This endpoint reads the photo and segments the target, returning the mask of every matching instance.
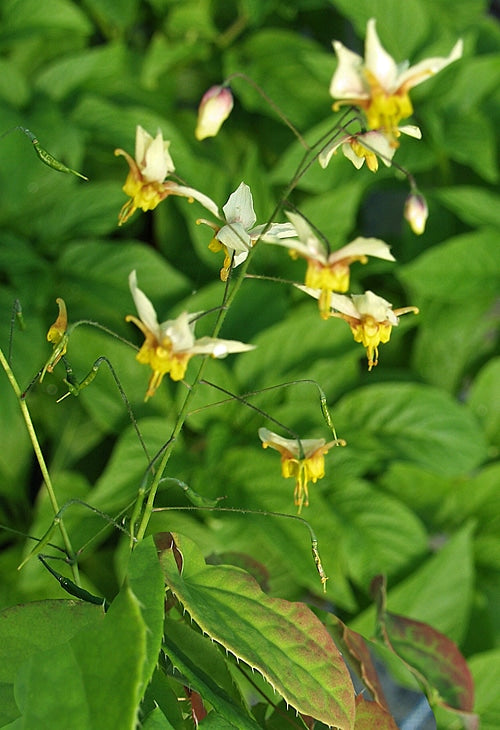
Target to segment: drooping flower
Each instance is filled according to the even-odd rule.
[[[365,58],[348,49],[339,41],[332,42],[338,59],[338,65],[331,82],[330,93],[336,101],[333,108],[337,109],[342,105],[353,105],[362,108],[366,116],[368,128],[383,131],[394,138],[399,136],[398,126],[400,121],[410,116],[414,112],[409,96],[409,90],[435,74],[462,56],[463,44],[461,39],[457,42],[447,57],[435,57],[424,60],[410,67],[408,62],[397,64],[380,43],[376,29],[376,22],[373,18],[368,21],[365,45]]]
[[[197,125],[195,132],[195,137],[200,140],[217,135],[223,123],[231,113],[234,103],[231,91],[228,87],[218,85],[210,88],[203,96],[199,105]]]
[[[333,292],[345,292],[349,289],[350,275],[350,265],[356,261],[366,264],[368,255],[390,261],[395,260],[391,253],[388,245],[380,239],[359,237],[340,249],[330,252],[302,216],[292,212],[285,213],[293,225],[297,238],[290,238],[284,239],[274,238],[267,233],[263,237],[264,242],[277,244],[288,248],[291,256],[305,258],[308,263],[305,280],[305,286],[315,290],[320,290],[319,301],[320,314],[324,319],[328,319],[330,315],[330,297]]]
[[[396,151],[392,138],[382,131],[372,130],[364,133],[349,135],[344,135],[334,140],[323,148],[318,157],[319,164],[325,169],[328,165],[332,156],[340,147],[346,159],[347,157],[357,169],[360,169],[366,161],[368,169],[373,172],[377,172],[379,164],[379,157],[388,168]],[[398,133],[403,133],[418,139],[421,139],[421,131],[417,126],[411,125],[398,126]]]
[[[252,350],[254,346],[236,341],[207,337],[195,338],[194,331],[197,314],[182,313],[175,319],[158,323],[156,312],[149,298],[138,287],[135,269],[129,276],[129,285],[139,317],[128,315],[125,319],[134,323],[145,336],[145,340],[136,357],[139,362],[150,365],[153,372],[150,379],[145,401],[154,394],[165,374],[169,374],[172,380],[179,381],[184,377],[189,360],[195,355],[200,354],[210,355],[214,358],[223,358],[231,353]]]
[[[398,326],[400,316],[410,312],[418,314],[419,310],[414,305],[393,310],[391,303],[371,291],[367,291],[361,295],[354,294],[349,297],[341,294],[330,294],[330,317],[341,318],[349,324],[355,341],[361,343],[366,349],[369,370],[378,364],[378,345],[389,341],[393,326]],[[313,289],[303,286],[297,287],[316,298],[321,297],[321,290]]]
[[[154,138],[139,125],[136,129],[135,152],[135,159],[122,149],[116,149],[114,154],[124,156],[130,168],[123,190],[131,198],[123,206],[119,215],[119,226],[127,221],[137,208],[147,211],[155,208],[163,200],[170,195],[186,197],[191,200],[196,200],[216,216],[220,215],[217,205],[207,196],[193,188],[181,185],[174,181],[165,179],[176,169],[169,152],[170,142],[164,140],[160,129]]]
[[[241,182],[237,189],[231,194],[223,208],[225,224],[221,226],[201,218],[197,223],[204,223],[208,225],[216,232],[208,248],[214,252],[224,251],[225,256],[223,266],[220,272],[221,281],[227,281],[231,267],[236,267],[246,259],[250,250],[265,230],[267,235],[271,235],[280,239],[289,236],[297,235],[291,223],[274,223],[255,226],[256,218],[251,191],[247,184]]]
[[[294,501],[300,515],[302,506],[309,506],[308,481],[315,483],[317,480],[323,478],[325,474],[324,456],[333,446],[346,444],[341,440],[334,440],[328,443],[323,439],[290,439],[284,438],[266,428],[260,428],[258,433],[264,448],[270,447],[278,451],[281,455],[282,477],[295,477],[296,481],[294,493]]]
[[[63,299],[58,297],[56,300],[59,310],[59,314],[55,321],[50,327],[47,333],[47,341],[52,343],[54,347],[53,352],[42,372],[41,381],[46,371],[52,372],[55,366],[66,353],[67,347],[68,335],[67,337],[68,322],[66,305]]]
[[[428,207],[424,196],[420,193],[416,192],[412,192],[407,198],[404,209],[404,217],[409,223],[414,233],[420,235],[424,232],[426,223],[428,216]]]

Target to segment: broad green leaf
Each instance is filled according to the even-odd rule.
[[[128,332],[132,340],[135,329],[125,325],[125,315],[136,313],[128,282],[129,275],[135,268],[140,287],[154,303],[157,309],[159,322],[169,318],[169,304],[188,292],[189,282],[152,249],[135,240],[124,240],[117,242],[91,239],[72,243],[61,252],[57,268],[60,281],[59,295],[65,299],[71,322],[77,318],[98,319],[99,323],[111,329],[120,329],[121,333]]]
[[[72,600],[50,600],[30,603],[6,609],[0,613],[0,675],[1,707],[0,716],[3,721],[2,726],[8,721],[13,720],[20,714],[13,691],[18,672],[26,661],[31,661],[31,657],[47,651],[55,650],[61,644],[66,644],[75,634],[91,625],[101,625],[104,617],[102,608],[91,604]]]
[[[107,730],[113,726],[133,730],[136,726],[137,708],[144,689],[143,674],[146,655],[146,626],[142,618],[139,602],[129,588],[124,588],[114,601],[99,627],[81,631],[68,642],[32,655],[21,668],[16,683],[16,698],[23,715],[24,727],[28,730],[44,727],[67,729],[69,717],[73,730]],[[48,686],[60,691],[46,692]]]
[[[332,530],[336,535],[336,548],[341,552],[346,569],[354,583],[366,588],[379,570],[392,576],[426,552],[427,536],[425,529],[413,513],[397,500],[382,494],[361,481],[351,480],[333,487],[330,499],[335,522],[332,526]]]
[[[2,34],[20,34],[28,32],[43,32],[50,28],[65,32],[72,32],[87,35],[92,32],[92,26],[85,13],[69,0],[45,0],[43,6],[35,0],[5,0],[2,5],[3,20],[2,27]]]
[[[482,425],[491,444],[498,448],[500,447],[500,358],[494,358],[484,365],[476,377],[471,387],[469,395],[468,404]]]
[[[333,250],[342,246],[350,240],[349,236],[354,228],[361,198],[363,191],[363,185],[359,179],[352,183],[344,185],[327,193],[317,195],[307,200],[301,208],[301,212],[327,237]],[[332,211],[336,212],[332,216]]]
[[[440,201],[448,208],[457,215],[459,219],[472,226],[477,227],[490,225],[500,227],[500,195],[486,188],[470,186],[457,186],[449,188],[441,188],[431,194]]]
[[[419,384],[401,383],[382,383],[357,389],[342,398],[334,409],[335,424],[339,434],[346,439],[352,458],[368,452],[379,465],[395,459],[410,461],[443,476],[461,475],[478,466],[486,456],[486,444],[475,420],[466,407],[458,404],[451,397],[439,390]]]
[[[426,382],[455,393],[474,364],[490,353],[495,344],[494,339],[495,321],[498,317],[495,313],[495,296],[488,293],[484,295],[478,293],[465,307],[457,306],[457,302],[429,302],[422,309],[414,353],[414,364],[417,371]]]
[[[405,0],[404,6],[397,0],[359,0],[355,3],[344,0],[331,0],[329,1],[350,19],[353,23],[360,39],[364,41],[367,21],[373,17],[377,19],[377,30],[382,43],[389,53],[393,54],[397,63],[410,59],[412,64],[417,60],[411,57],[426,35],[429,22],[428,15],[418,0]],[[363,51],[358,44],[350,43],[349,48],[364,55]],[[336,38],[333,28],[331,37]]]
[[[397,275],[417,298],[416,304],[420,305],[428,299],[455,303],[460,308],[467,305],[467,299],[478,295],[495,294],[498,290],[500,279],[500,267],[499,258],[496,254],[497,231],[485,228],[451,238],[424,253],[413,262],[397,269]]]
[[[425,685],[428,696],[432,697],[433,691],[437,690],[439,699],[437,704],[445,704],[454,709],[467,712],[472,712],[474,699],[473,681],[466,662],[455,643],[446,636],[427,624],[386,610],[386,598],[385,579],[380,576],[372,583],[378,608],[377,629],[381,640],[401,658]]]
[[[143,670],[143,683],[145,687],[151,678],[158,661],[163,633],[164,605],[165,590],[162,572],[152,537],[148,537],[136,546],[130,557],[127,572],[128,584],[139,604],[142,617],[147,628],[146,639],[146,657]]]
[[[467,622],[470,613],[474,580],[472,528],[469,524],[450,537],[438,552],[423,563],[408,577],[393,588],[389,585],[387,601],[393,611],[405,616],[427,623],[448,636],[457,643],[463,639],[467,630]],[[373,607],[360,614],[350,624],[350,628],[365,636],[373,635],[375,624],[375,611]],[[456,571],[459,564],[461,571]]]
[[[475,655],[469,661],[469,665],[474,679],[476,699],[475,708],[480,717],[481,723],[481,730],[496,730],[500,725],[500,696],[498,689],[500,682],[500,650],[497,649]]]
[[[13,106],[19,108],[27,104],[30,96],[30,90],[27,81],[24,76],[12,61],[0,59],[0,98],[6,101]]]
[[[448,111],[442,120],[445,132],[442,140],[444,148],[450,158],[459,163],[467,165],[482,178],[491,183],[498,183],[497,140],[497,129],[487,113],[474,109],[459,114]],[[472,135],[470,130],[474,130]]]
[[[334,65],[333,53],[325,53],[321,47],[308,37],[301,36],[281,28],[265,28],[257,31],[237,46],[233,47],[227,55],[226,74],[240,71],[243,67],[246,73],[256,83],[263,88],[274,103],[296,125],[304,126],[316,122],[318,114],[330,107],[331,101],[328,94],[328,86]],[[245,81],[236,78],[232,84],[238,97],[247,109],[268,115],[275,119],[280,119],[273,108]]]
[[[315,717],[328,724],[334,724],[340,729],[354,727],[354,700],[351,682],[345,665],[336,647],[321,623],[304,604],[294,603],[266,596],[252,577],[243,571],[229,566],[207,566],[194,546],[187,538],[176,535],[170,548],[163,549],[160,559],[167,584],[183,606],[204,632],[241,660],[260,672],[275,689],[298,711]]]
[[[175,730],[174,726],[170,723],[163,713],[159,707],[155,707],[142,724],[143,730]]]
[[[210,704],[224,720],[243,730],[256,730],[258,726],[242,707],[241,699],[237,697],[231,676],[221,654],[215,646],[211,645],[209,638],[201,635],[195,630],[182,623],[167,619],[165,625],[164,650],[173,665],[186,679],[190,688],[198,692],[204,700]]]
[[[359,694],[356,699],[356,715],[355,730],[372,730],[376,727],[379,730],[397,730],[398,727],[394,719],[386,709],[376,702],[365,700],[362,694]]]

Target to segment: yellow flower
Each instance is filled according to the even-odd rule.
[[[260,428],[258,433],[264,448],[270,447],[278,451],[281,455],[282,477],[295,477],[296,483],[294,494],[294,501],[300,515],[302,506],[309,506],[308,481],[315,482],[325,476],[324,456],[333,446],[346,444],[341,440],[335,440],[327,443],[324,439],[286,439],[265,428]]]
[[[229,88],[224,86],[213,86],[204,94],[201,100],[198,112],[197,126],[195,132],[195,137],[200,140],[217,135],[223,122],[227,119],[233,107],[233,97]]]
[[[192,356],[199,354],[206,354],[216,358],[222,358],[231,353],[252,350],[254,346],[235,341],[208,337],[195,339],[194,330],[197,314],[181,313],[175,320],[168,320],[159,324],[155,310],[150,300],[137,286],[136,272],[132,271],[129,277],[129,286],[140,318],[128,314],[126,320],[134,323],[144,334],[145,340],[136,357],[139,362],[150,365],[153,372],[150,379],[145,401],[154,394],[166,373],[173,381],[183,380],[188,363]]]
[[[292,225],[288,223],[273,223],[255,226],[256,219],[250,187],[242,181],[237,189],[230,195],[223,209],[225,224],[220,226],[204,219],[199,219],[196,223],[203,223],[211,227],[216,232],[208,247],[211,251],[217,253],[223,250],[225,256],[223,266],[219,273],[222,281],[227,281],[231,269],[239,265],[245,261],[250,250],[266,229],[266,234],[279,238],[296,235]]]
[[[398,326],[400,316],[410,312],[418,314],[418,308],[413,306],[405,307],[393,310],[391,303],[371,291],[367,291],[363,294],[347,296],[333,293],[330,297],[330,317],[340,318],[348,323],[353,334],[355,342],[361,343],[366,349],[369,370],[378,364],[378,345],[389,341],[393,326]],[[297,287],[315,298],[321,298],[321,291],[302,286]]]
[[[297,238],[279,238],[268,233],[264,234],[263,239],[267,243],[272,243],[287,247],[294,258],[298,256],[306,259],[308,265],[305,280],[305,286],[311,289],[320,290],[319,301],[320,315],[325,319],[330,318],[330,297],[333,292],[345,292],[349,289],[350,275],[350,265],[357,260],[365,264],[370,256],[390,261],[395,260],[391,253],[388,245],[380,239],[359,237],[343,247],[333,252],[329,252],[324,242],[320,240],[308,223],[300,215],[290,212],[286,213],[293,226]]]
[[[123,206],[119,215],[119,226],[129,219],[136,209],[140,208],[144,211],[152,210],[169,195],[176,195],[196,200],[218,217],[219,213],[217,205],[207,196],[192,188],[184,186],[170,180],[165,180],[175,169],[169,150],[170,142],[163,139],[161,130],[154,138],[139,125],[136,127],[135,159],[122,149],[115,149],[115,155],[123,155],[128,163],[130,169],[123,190],[131,198]]]
[[[398,65],[382,46],[376,32],[376,22],[373,18],[368,21],[365,45],[365,59],[348,49],[340,41],[334,41],[333,45],[338,59],[338,65],[331,82],[330,93],[333,98],[338,100],[333,107],[335,111],[342,105],[353,105],[364,109],[369,129],[384,131],[394,138],[399,136],[398,127],[400,120],[407,118],[414,112],[409,96],[409,90],[435,74],[462,56],[463,44],[460,39],[447,57],[435,57],[424,60],[409,68],[407,62]]]
[[[333,140],[322,149],[318,157],[321,167],[326,168],[332,156],[340,147],[346,158],[350,160],[356,169],[360,169],[365,162],[370,171],[377,172],[379,164],[378,159],[380,158],[385,166],[389,167],[396,150],[393,138],[382,131],[372,130],[367,132],[351,135],[347,134]],[[419,128],[413,125],[405,125],[397,128],[397,133],[404,133],[417,139],[421,139],[421,132]]]
[[[47,335],[47,341],[53,343],[54,350],[43,372],[47,371],[52,372],[54,367],[64,355],[67,349],[67,338],[66,334],[68,325],[67,312],[65,301],[61,298],[57,298],[56,302],[59,308],[59,313],[56,320],[49,329]]]

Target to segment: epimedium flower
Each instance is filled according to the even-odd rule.
[[[378,347],[380,343],[387,343],[390,339],[392,327],[398,326],[400,316],[409,313],[419,314],[418,307],[410,306],[394,309],[390,302],[368,290],[364,294],[347,296],[334,293],[330,295],[330,317],[341,318],[349,324],[355,341],[361,343],[366,349],[369,370],[378,364]],[[321,297],[321,290],[312,289],[304,286],[297,287],[316,298]]]
[[[333,140],[322,149],[318,157],[319,164],[325,169],[334,155],[340,147],[344,155],[359,170],[365,162],[370,171],[377,172],[379,165],[378,159],[381,159],[385,166],[389,167],[396,150],[392,136],[390,137],[382,131],[370,130],[370,131],[351,135],[347,134]],[[415,125],[404,125],[397,128],[398,133],[403,133],[421,140],[421,130]]]
[[[231,113],[234,103],[231,91],[228,87],[218,85],[210,88],[203,96],[199,106],[197,124],[195,132],[195,137],[200,140],[217,135],[223,123]]]
[[[330,316],[330,299],[332,292],[345,292],[349,289],[350,275],[350,266],[353,262],[358,261],[365,264],[370,256],[390,261],[395,261],[388,245],[380,239],[359,237],[338,250],[332,252],[328,251],[326,245],[318,237],[304,218],[297,213],[287,212],[286,214],[293,226],[298,238],[290,238],[284,239],[274,238],[267,232],[262,239],[267,243],[274,243],[288,248],[290,255],[294,258],[301,257],[307,260],[307,269],[305,279],[305,286],[311,289],[320,291],[319,298],[319,306],[321,317],[327,320]]]
[[[67,334],[68,325],[67,310],[64,299],[58,297],[56,301],[59,311],[58,316],[55,321],[50,327],[47,333],[47,341],[52,343],[54,348],[51,356],[42,371],[40,382],[47,371],[51,373],[56,365],[65,354],[67,350],[68,335]]]
[[[165,374],[169,374],[170,378],[175,381],[183,380],[189,360],[195,355],[210,355],[214,358],[223,358],[231,353],[252,350],[254,346],[236,341],[207,337],[196,339],[194,334],[195,322],[198,314],[190,314],[183,312],[175,319],[159,323],[156,312],[150,300],[138,286],[135,269],[129,276],[129,285],[139,317],[128,315],[125,319],[134,323],[144,335],[145,340],[136,357],[139,362],[150,365],[152,371],[145,400],[154,395]]]
[[[122,149],[116,149],[114,154],[124,156],[130,168],[123,190],[131,198],[123,206],[119,214],[119,225],[124,224],[139,207],[144,211],[152,210],[163,200],[170,195],[186,197],[191,201],[195,199],[216,216],[220,215],[217,205],[207,196],[193,188],[183,186],[172,180],[165,180],[174,171],[175,167],[169,152],[170,141],[163,140],[162,132],[158,130],[155,139],[139,125],[136,126],[135,159]]]
[[[209,245],[209,249],[214,252],[224,251],[225,256],[223,266],[220,272],[221,281],[227,281],[231,268],[239,265],[245,261],[251,248],[264,232],[280,239],[289,236],[297,235],[291,223],[272,223],[255,226],[256,219],[250,187],[242,181],[237,189],[230,195],[223,209],[225,224],[221,226],[205,219],[199,219],[197,223],[204,223],[212,228],[215,232],[214,236]]]
[[[394,138],[399,136],[398,126],[400,121],[410,116],[414,112],[409,96],[410,89],[426,80],[462,56],[463,44],[461,39],[457,42],[447,57],[434,57],[426,59],[412,66],[406,61],[398,65],[380,43],[376,29],[376,21],[372,17],[367,24],[364,58],[347,48],[340,41],[334,41],[333,45],[338,59],[338,65],[331,82],[330,95],[337,100],[332,107],[336,110],[342,105],[352,105],[360,107],[364,111],[369,129],[382,130]]]
[[[346,444],[344,440],[334,440],[328,443],[323,439],[290,439],[284,438],[266,428],[261,427],[258,432],[264,448],[271,447],[281,454],[282,475],[286,478],[295,477],[296,481],[294,493],[294,501],[300,515],[302,507],[309,505],[309,499],[308,484],[310,480],[314,483],[319,479],[323,478],[325,474],[324,455],[334,446]]]

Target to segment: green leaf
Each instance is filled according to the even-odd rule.
[[[84,12],[68,0],[47,0],[42,4],[34,0],[5,0],[2,5],[2,35],[15,33],[22,34],[35,31],[43,31],[48,29],[87,35],[92,32],[92,27]]]
[[[425,553],[427,544],[427,535],[423,526],[411,511],[398,501],[379,492],[361,481],[349,480],[334,487],[330,498],[336,526],[332,525],[332,530],[336,535],[337,545],[343,556],[344,563],[351,579],[356,584],[365,588],[379,571],[393,575]]]
[[[378,607],[378,631],[384,643],[400,657],[423,683],[427,690],[428,696],[432,697],[432,690],[437,690],[440,704],[445,703],[454,709],[471,712],[473,708],[474,695],[472,678],[466,662],[455,643],[446,636],[429,625],[386,610],[385,580],[379,576],[374,582],[373,588]]]
[[[365,700],[362,694],[359,694],[356,699],[356,717],[355,730],[372,730],[376,727],[379,730],[397,730],[398,727],[394,719],[390,714],[389,711],[376,702]]]
[[[201,629],[238,658],[259,671],[287,702],[299,711],[342,729],[354,727],[354,699],[352,685],[345,665],[336,647],[321,623],[305,605],[266,596],[252,577],[243,571],[229,566],[207,566],[191,541],[177,534],[169,549],[163,549],[160,559],[167,584]]]
[[[497,449],[500,448],[500,358],[496,357],[485,364],[476,377],[471,387],[469,395],[468,404],[476,416],[478,420],[483,426],[485,432],[490,441]]]
[[[148,537],[136,546],[130,557],[127,573],[128,582],[131,589],[140,606],[141,614],[146,626],[146,658],[143,669],[143,683],[145,687],[151,678],[158,661],[163,633],[164,605],[165,590],[163,576],[156,549],[152,537]]]
[[[420,305],[429,299],[456,303],[461,307],[465,306],[468,298],[480,295],[497,294],[500,283],[500,265],[499,258],[496,254],[496,246],[498,234],[496,230],[484,228],[474,232],[453,237],[424,253],[411,263],[399,268],[397,275],[416,297],[415,304]]]
[[[146,652],[146,626],[142,618],[139,603],[129,588],[124,588],[114,601],[99,627],[81,631],[68,642],[31,656],[19,672],[16,684],[16,697],[23,715],[24,727],[28,730],[49,726],[54,730],[66,728],[70,717],[72,730],[106,730],[114,726],[132,730],[136,727],[137,709],[141,695],[144,690],[143,675]],[[58,691],[47,692],[47,687],[58,688]]]
[[[241,707],[241,698],[237,698],[237,694],[230,674],[221,654],[208,638],[203,636],[183,623],[167,619],[165,627],[164,650],[173,665],[186,679],[190,687],[198,692],[205,702],[209,702],[221,718],[230,723],[229,727],[236,727],[242,730],[255,730],[259,727]]]
[[[356,4],[348,0],[331,0],[332,4],[336,7],[352,21],[360,38],[364,40],[366,33],[366,22],[373,17],[377,19],[377,31],[382,43],[389,53],[393,54],[397,63],[407,60],[421,43],[426,34],[429,23],[428,15],[419,0],[405,0],[404,5],[397,0],[357,0]],[[356,49],[352,43],[349,47],[356,52],[360,52],[359,45]],[[413,57],[410,62],[414,63]]]
[[[440,201],[463,221],[471,226],[478,227],[492,225],[500,228],[500,196],[491,190],[484,188],[463,185],[447,188],[441,188],[433,192],[432,196]]]
[[[388,603],[395,612],[431,625],[458,643],[465,635],[471,607],[474,578],[472,532],[472,525],[467,525],[449,539],[437,553],[419,566],[410,576],[388,591]],[[365,636],[372,636],[375,623],[375,609],[370,607],[350,623],[350,627]]]
[[[495,311],[495,295],[478,293],[475,297],[470,299],[465,307],[457,306],[457,302],[430,302],[421,310],[420,323],[418,330],[413,359],[414,364],[418,372],[426,382],[455,393],[472,367],[492,351],[495,345],[495,326],[497,317]]]
[[[500,684],[500,648],[490,651],[475,655],[469,661],[469,665],[474,679],[476,699],[475,704],[475,708],[480,717],[481,723],[481,730],[497,730],[500,725],[500,695],[498,691]]]
[[[343,397],[334,409],[335,424],[339,434],[346,439],[352,459],[369,453],[374,463],[388,462],[395,459],[409,461],[445,476],[461,475],[478,466],[487,455],[484,438],[473,416],[467,408],[457,403],[444,392],[424,385],[404,383],[382,383],[357,389]]]
[[[170,723],[163,713],[159,707],[155,707],[152,712],[148,715],[146,719],[141,726],[143,730],[175,730],[174,726]]]
[[[6,609],[0,613],[0,684],[2,701],[0,715],[4,722],[14,720],[20,713],[14,698],[13,687],[19,672],[25,663],[45,652],[55,650],[60,644],[64,645],[76,634],[90,625],[101,626],[104,615],[101,607],[73,600],[49,600],[29,603]]]

